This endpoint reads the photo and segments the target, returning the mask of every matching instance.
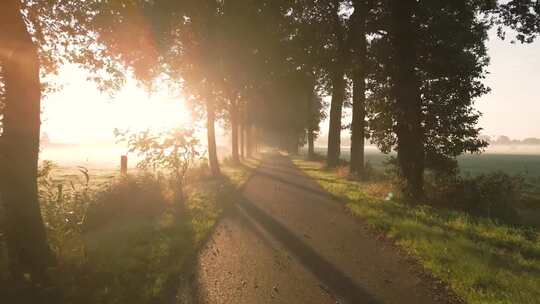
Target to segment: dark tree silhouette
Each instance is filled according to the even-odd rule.
[[[72,62],[87,67],[90,78],[94,79],[100,88],[112,90],[118,88],[123,78],[120,67],[107,50],[96,39],[95,35],[90,35],[90,26],[94,20],[96,10],[99,6],[97,2],[89,1],[75,5],[69,2],[57,1],[24,1],[10,0],[0,2],[0,44],[2,48],[0,59],[4,103],[0,152],[0,188],[1,198],[8,220],[6,230],[9,259],[13,276],[17,279],[29,273],[31,284],[43,284],[46,277],[46,268],[54,261],[47,245],[45,231],[38,201],[37,179],[40,127],[40,104],[41,96],[49,88],[41,83],[40,76],[56,72],[61,63]],[[105,71],[110,75],[106,78],[100,77]]]
[[[422,116],[422,110],[420,92],[420,83],[415,71],[417,64],[417,51],[418,43],[417,30],[413,16],[414,12],[417,8],[417,2],[413,0],[391,0],[391,39],[394,50],[394,57],[395,71],[393,75],[393,90],[396,100],[396,128],[398,160],[401,172],[405,180],[404,194],[412,198],[422,198],[423,192],[424,150],[424,131],[421,124]]]
[[[365,121],[366,115],[366,82],[368,75],[367,48],[368,47],[367,36],[367,19],[370,11],[373,5],[373,1],[367,0],[353,0],[354,12],[351,17],[351,40],[353,55],[353,69],[352,73],[353,85],[353,108],[351,130],[350,172],[359,176],[364,176],[364,149],[366,133],[366,125]]]
[[[331,1],[328,8],[330,13],[330,24],[333,33],[334,45],[336,55],[329,69],[332,91],[332,97],[330,107],[327,156],[327,166],[332,167],[337,166],[339,163],[341,140],[342,118],[342,112],[345,95],[346,84],[345,75],[346,64],[348,63],[348,52],[346,30],[343,21],[340,17],[340,5],[341,1]]]
[[[45,230],[40,212],[37,189],[37,173],[40,131],[40,101],[41,97],[40,70],[38,51],[27,29],[23,18],[19,1],[11,0],[0,3],[0,44],[2,48],[0,59],[2,63],[3,80],[5,87],[5,106],[3,110],[3,128],[0,165],[0,185],[1,197],[6,213],[7,224],[6,230],[8,250],[12,274],[16,277],[29,273],[35,282],[43,282],[47,268],[51,263],[51,254],[47,244]]]

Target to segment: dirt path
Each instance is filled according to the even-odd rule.
[[[385,242],[376,240],[359,221],[346,214],[341,204],[335,201],[311,179],[293,165],[289,159],[279,154],[265,157],[260,168],[256,171],[243,189],[243,197],[219,224],[214,234],[197,259],[197,268],[193,282],[199,303],[250,303],[448,303],[447,296],[438,296],[430,280],[423,280],[412,264],[399,255],[393,247]]]

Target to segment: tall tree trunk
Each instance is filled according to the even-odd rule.
[[[320,114],[315,110],[314,101],[315,103],[314,88],[314,81],[310,81],[307,86],[307,109],[309,117],[308,118],[307,138],[308,146],[308,159],[314,159],[315,157],[314,145],[315,133],[315,124],[319,124],[319,118]]]
[[[254,144],[253,134],[252,127],[250,124],[247,124],[246,127],[246,153],[248,158],[250,158],[253,156]]]
[[[215,115],[214,100],[207,100],[206,107],[207,105],[207,132],[208,148],[208,152],[209,164],[211,172],[214,177],[220,175],[220,170],[217,152],[217,148],[215,134]]]
[[[315,159],[314,140],[315,137],[313,129],[310,128],[307,133],[308,145],[308,158],[310,159]]]
[[[348,61],[348,48],[346,47],[345,34],[345,30],[342,25],[340,19],[340,0],[333,0],[331,5],[333,17],[333,31],[336,37],[336,56],[331,77],[332,85],[332,95],[330,113],[330,117],[328,137],[327,162],[327,166],[334,167],[339,164],[341,140],[341,128],[342,110],[345,94],[345,67]]]
[[[245,158],[245,124],[239,124],[240,142],[240,155],[242,159]]]
[[[339,164],[340,150],[341,140],[340,142],[341,128],[342,108],[343,106],[345,90],[345,82],[343,69],[339,69],[332,78],[332,95],[330,113],[330,119],[328,137],[327,160],[327,166],[334,167]]]
[[[417,39],[416,34],[417,30],[414,25],[413,16],[416,4],[416,0],[392,0],[392,37],[394,48],[395,61],[394,92],[396,99],[397,124],[396,128],[398,157],[401,174],[405,180],[404,193],[409,199],[419,199],[423,197],[424,147],[424,132],[421,125],[422,113],[419,83],[415,70],[417,60],[415,47]]]
[[[364,148],[365,142],[365,119],[366,111],[365,107],[366,95],[365,97],[367,72],[366,65],[367,48],[366,29],[367,16],[370,5],[366,2],[369,0],[353,0],[354,7],[352,35],[354,36],[353,46],[354,54],[354,62],[355,66],[353,72],[353,102],[351,146],[350,159],[350,172],[361,177],[365,175],[365,167],[364,163],[365,157],[365,152]]]
[[[237,164],[240,163],[239,151],[238,143],[239,145],[238,137],[238,133],[239,129],[238,124],[239,126],[238,117],[238,110],[237,105],[235,100],[231,101],[230,109],[231,125],[231,137],[232,143],[231,141],[232,149],[232,161]]]
[[[41,87],[39,76],[39,63],[37,49],[33,43],[25,25],[20,9],[20,0],[2,0],[0,4],[0,57],[3,67],[6,99],[4,111],[2,143],[0,159],[0,191],[6,214],[6,235],[11,272],[17,278],[27,273],[31,275],[32,282],[42,283],[46,276],[46,270],[53,260],[47,243],[45,228],[41,215],[38,197],[37,180],[40,127],[40,109]]]

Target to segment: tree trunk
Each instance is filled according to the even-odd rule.
[[[342,110],[344,99],[345,87],[344,72],[341,68],[340,71],[336,72],[332,80],[332,95],[330,113],[330,119],[328,137],[327,162],[327,166],[334,167],[339,164],[340,148],[341,140],[340,142],[341,126]]]
[[[236,101],[231,101],[230,109],[231,125],[231,129],[232,159],[233,163],[237,164],[240,163],[238,144],[239,144],[238,137],[238,124],[239,126],[238,119],[238,111],[236,103]]]
[[[365,142],[365,121],[366,111],[365,107],[366,95],[365,97],[367,72],[366,67],[367,46],[366,33],[366,24],[369,7],[366,2],[368,0],[353,0],[354,7],[352,32],[354,36],[353,48],[355,56],[353,75],[353,102],[351,146],[350,159],[350,172],[362,178],[365,174],[365,152],[364,148]]]
[[[332,95],[330,113],[330,117],[328,137],[327,162],[327,167],[336,167],[339,163],[341,140],[341,128],[342,110],[345,94],[345,67],[348,62],[348,50],[345,39],[345,30],[342,25],[340,19],[340,1],[332,1],[333,27],[333,31],[336,37],[336,56],[331,77],[332,85]]]
[[[417,60],[415,48],[417,39],[415,34],[417,30],[414,25],[413,16],[416,4],[416,0],[392,0],[392,12],[393,27],[391,36],[393,41],[395,57],[394,93],[396,98],[397,122],[396,131],[397,139],[398,161],[401,173],[405,181],[404,194],[411,199],[420,199],[424,196],[423,187],[424,155],[424,132],[421,125],[422,111],[419,84],[415,70]]]
[[[217,152],[216,140],[215,135],[215,110],[213,100],[207,100],[206,107],[207,105],[207,129],[208,151],[209,165],[211,172],[212,176],[216,177],[220,175],[220,170]]]
[[[245,157],[245,124],[239,124],[240,142],[240,155],[243,160]]]
[[[365,174],[365,166],[364,162],[365,158],[365,152],[364,148],[365,144],[365,89],[365,78],[361,76],[355,75],[353,81],[353,110],[352,125],[350,161],[350,172],[358,176],[363,177]]]
[[[314,136],[314,131],[311,129],[309,129],[307,134],[308,142],[308,159],[314,159],[315,157],[314,142],[315,134]]]
[[[316,126],[319,122],[320,113],[317,111],[315,111],[314,102],[315,102],[314,89],[314,81],[309,81],[307,87],[307,111],[309,116],[308,119],[307,137],[308,147],[308,159],[314,159],[315,157],[314,145],[315,135],[315,130]]]
[[[296,136],[290,136],[288,142],[288,152],[293,155],[298,155],[299,153],[299,144],[298,137]]]
[[[5,102],[0,167],[0,191],[6,214],[6,237],[11,271],[15,278],[20,278],[25,274],[30,274],[32,283],[43,283],[46,277],[46,271],[53,261],[47,242],[45,228],[41,215],[38,197],[37,178],[40,129],[40,109],[41,87],[39,76],[39,63],[37,49],[33,43],[25,25],[20,9],[20,0],[2,0],[0,4],[0,60],[3,64],[5,91]]]
[[[248,158],[251,158],[253,155],[254,146],[254,142],[253,135],[252,126],[248,124],[247,126],[246,124],[246,153]]]

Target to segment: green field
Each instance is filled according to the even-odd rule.
[[[519,175],[525,178],[522,191],[523,196],[523,200],[515,205],[524,223],[538,227],[540,227],[540,154],[524,154],[516,153],[512,154],[508,150],[507,153],[497,153],[469,154],[458,157],[458,162],[461,174],[473,176],[501,171],[510,175]],[[386,155],[372,147],[366,148],[366,162],[378,170],[384,170],[385,163],[390,156],[395,156],[395,154]],[[350,150],[342,148],[341,158],[349,160]],[[326,155],[326,148],[318,147],[315,152],[321,155]]]
[[[540,154],[514,154],[492,153],[482,153],[484,154],[465,155],[458,157],[458,161],[462,174],[468,174],[475,175],[497,171],[502,171],[512,175],[521,174],[529,178],[540,178]],[[382,168],[389,155],[384,154],[375,149],[368,148],[366,151],[366,161],[377,168]],[[341,156],[343,159],[348,160],[350,156],[348,149],[342,149]],[[315,152],[321,155],[326,155],[326,148],[317,147]]]

